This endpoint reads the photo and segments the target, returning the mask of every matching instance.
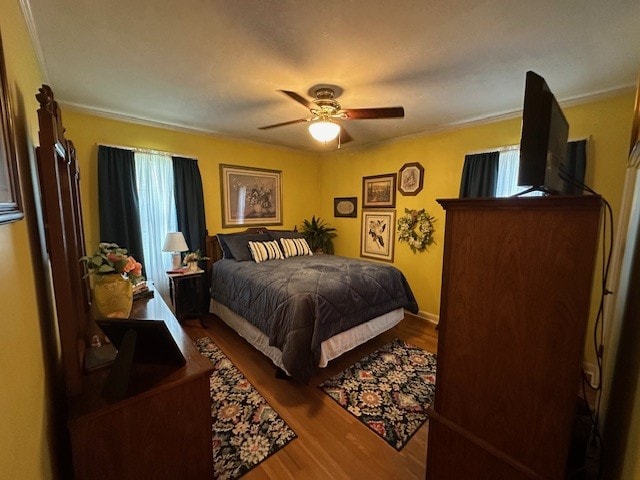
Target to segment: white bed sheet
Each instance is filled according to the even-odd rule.
[[[404,317],[404,308],[399,308],[388,313],[375,318],[367,322],[340,333],[322,342],[321,347],[321,355],[319,363],[320,368],[326,367],[329,361],[362,344],[398,324]],[[274,364],[289,374],[282,364],[282,353],[278,348],[269,345],[269,338],[256,327],[243,318],[220,303],[212,299],[210,305],[210,312],[216,315],[257,349],[271,359]]]

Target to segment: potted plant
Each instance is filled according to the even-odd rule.
[[[307,241],[312,251],[333,254],[334,252],[333,238],[337,236],[335,228],[331,227],[320,218],[316,219],[315,214],[310,221],[306,219],[303,222],[301,233]]]
[[[92,308],[95,308],[100,316],[127,318],[131,310],[133,298],[133,286],[145,280],[142,274],[142,265],[126,252],[128,251],[114,243],[101,242],[93,255],[83,257],[79,260],[85,264],[87,271],[86,276],[93,275],[92,302]]]
[[[198,268],[198,262],[206,260],[209,260],[209,257],[203,256],[199,249],[194,252],[188,252],[185,256],[183,260],[184,265],[188,266],[189,271],[196,271]]]

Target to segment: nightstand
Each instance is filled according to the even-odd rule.
[[[181,322],[187,318],[199,318],[202,327],[206,328],[203,321],[202,316],[206,313],[204,308],[205,300],[205,272],[201,269],[194,271],[186,271],[182,273],[168,273],[171,301],[173,305],[176,318]]]

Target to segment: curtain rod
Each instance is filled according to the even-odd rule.
[[[131,151],[142,153],[149,153],[162,155],[173,156],[181,157],[190,159],[197,160],[197,158],[193,156],[180,153],[176,153],[146,148],[128,146],[116,145],[101,143],[96,143],[97,146],[102,146],[121,149]]]
[[[520,149],[520,144],[516,144],[514,145],[510,145],[498,147],[491,148],[467,153],[464,155],[475,155],[487,153],[508,151]],[[588,141],[591,139],[591,135],[586,137],[574,138],[569,138],[567,142]]]
[[[509,151],[519,149],[520,145],[516,144],[517,145],[512,145],[497,147],[466,153],[465,155],[475,155],[487,153]]]

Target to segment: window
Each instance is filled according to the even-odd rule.
[[[165,273],[170,263],[170,255],[161,251],[167,232],[181,230],[191,250],[203,249],[206,229],[202,183],[196,159],[172,155],[168,153],[100,145],[98,151],[98,175],[100,222],[100,236],[105,241],[117,243],[136,255],[143,263],[146,277],[154,281],[159,292],[166,298],[169,288],[168,280]]]
[[[147,278],[152,279],[157,289],[164,298],[168,295],[169,287],[166,271],[170,264],[169,253],[162,252],[163,243],[167,233],[178,230],[174,193],[174,181],[173,164],[171,156],[142,152],[135,152],[134,154],[140,217],[140,223],[145,264]]]
[[[519,155],[520,151],[518,147],[509,147],[499,152],[498,167],[498,175],[496,185],[496,197],[509,197],[515,195],[528,189],[529,187],[517,185],[518,181]],[[542,196],[544,192],[538,191],[527,193],[521,196]]]

